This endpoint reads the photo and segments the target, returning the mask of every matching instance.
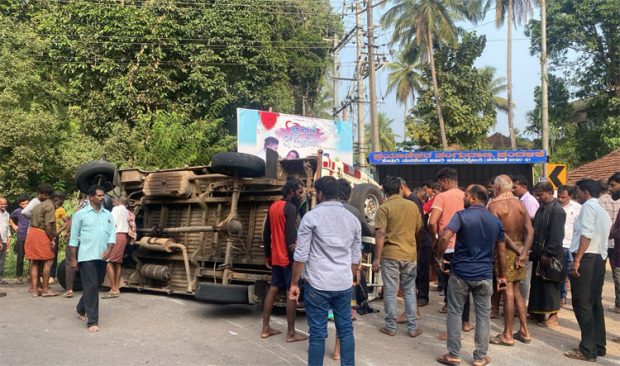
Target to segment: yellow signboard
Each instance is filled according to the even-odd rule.
[[[559,164],[547,163],[547,181],[552,184],[555,190],[560,186],[565,185],[567,180],[567,164]]]

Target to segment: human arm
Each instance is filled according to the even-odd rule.
[[[529,259],[529,254],[532,248],[534,237],[534,230],[531,218],[525,206],[521,204],[521,214],[523,217],[525,233],[524,244],[521,255],[520,254],[519,261],[526,264]]]
[[[305,267],[305,262],[299,262],[295,261],[293,265],[293,270],[291,283],[288,294],[289,300],[297,302],[299,301],[300,290],[298,284],[302,273]]]
[[[297,209],[295,205],[288,201],[284,207],[285,223],[285,239],[286,245],[290,256],[294,252],[297,239]]]
[[[107,242],[107,246],[103,253],[101,254],[103,260],[107,260],[108,259],[114,245],[115,245],[116,239],[116,230],[114,221],[112,216],[111,213],[108,222],[108,226],[107,230],[108,234]]]
[[[79,233],[81,229],[81,219],[78,213],[71,218],[71,224],[70,237],[68,245],[68,262],[71,268],[77,268],[77,248],[79,244]]]
[[[447,227],[442,233],[437,243],[436,261],[439,265],[441,270],[445,273],[450,272],[444,267],[448,262],[443,259],[446,250],[452,237],[456,234],[451,228]]]
[[[375,223],[375,251],[373,260],[372,265],[372,270],[375,272],[379,271],[382,254],[385,243],[386,236],[386,232],[388,220],[388,211],[386,205],[381,205],[377,212]]]
[[[56,236],[56,224],[55,209],[53,205],[48,205],[43,213],[44,217],[44,228],[47,235],[49,239],[53,241]]]
[[[573,263],[571,269],[571,276],[578,278],[580,275],[579,271],[580,263],[585,253],[589,247],[593,236],[594,224],[594,213],[592,207],[585,203],[582,207],[578,220],[581,220],[581,235],[579,239],[579,245],[577,250],[573,256]]]
[[[361,258],[362,233],[361,224],[356,220],[355,224],[355,228],[354,237],[350,248],[351,252],[351,268],[353,276],[355,282],[359,270]]]
[[[272,253],[271,246],[271,226],[269,216],[269,211],[267,214],[266,221],[263,232],[263,244],[265,256],[265,265],[269,268],[271,268],[271,257]]]
[[[499,240],[495,242],[497,253],[497,258],[499,266],[499,272],[497,276],[497,290],[502,291],[506,289],[507,284],[506,275],[505,277],[506,269],[506,248],[505,241]]]
[[[19,220],[17,214],[17,210],[14,210],[11,214],[9,218],[9,223],[14,231],[17,232],[18,228],[18,224]]]
[[[439,221],[442,211],[442,210],[436,207],[433,207],[430,214],[429,219],[429,225],[428,223],[429,230],[434,241],[438,234],[438,229]]]
[[[548,236],[546,239],[542,255],[540,261],[543,266],[549,267],[551,258],[557,258],[559,255],[562,248],[564,234],[564,226],[566,219],[566,213],[558,204],[556,208],[552,206],[552,212],[549,219],[550,219],[548,232]]]

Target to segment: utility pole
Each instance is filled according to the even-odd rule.
[[[542,127],[542,147],[549,155],[549,137],[548,114],[548,89],[547,66],[547,50],[546,27],[546,0],[541,0],[540,4],[541,8],[541,81]],[[545,178],[547,175],[547,165],[543,163],[543,174]]]
[[[332,89],[333,97],[333,110],[337,110],[339,106],[338,103],[339,95],[338,97],[339,89],[338,91],[339,63],[339,50],[338,45],[339,41],[338,36],[335,32],[333,38],[333,68],[332,73],[333,91]]]
[[[367,29],[368,51],[368,66],[370,105],[371,139],[371,147],[372,151],[381,151],[379,136],[378,115],[377,109],[376,86],[375,54],[374,45],[374,36],[373,9],[372,0],[367,0]]]
[[[363,114],[363,91],[364,87],[363,82],[363,67],[364,63],[362,57],[363,39],[362,22],[359,2],[357,0],[355,3],[356,22],[357,32],[356,64],[357,94],[357,116],[358,138],[358,162],[360,167],[366,167],[366,161],[365,150],[366,146],[365,137],[365,128]]]

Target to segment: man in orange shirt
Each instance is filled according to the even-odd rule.
[[[280,290],[288,291],[291,285],[293,256],[297,238],[297,213],[302,201],[304,187],[301,181],[297,179],[289,179],[282,189],[282,199],[273,203],[269,209],[263,235],[264,246],[266,258],[266,265],[272,269],[272,279],[269,291],[265,297],[263,313],[263,324],[261,337],[265,338],[282,333],[270,327],[270,316],[276,296]],[[286,307],[288,328],[286,338],[287,343],[306,340],[307,336],[295,332],[296,301],[290,300],[287,295],[287,303]]]
[[[451,168],[444,168],[437,173],[436,179],[440,186],[441,193],[435,196],[429,220],[429,228],[436,247],[436,242],[439,233],[443,232],[455,213],[464,209],[464,199],[465,193],[459,189],[457,171]],[[470,303],[468,298],[464,306],[462,318],[463,321],[462,330],[466,332],[471,331],[474,327],[469,323]],[[453,255],[456,242],[456,237],[452,236],[449,242],[445,253],[437,253],[438,257],[442,255],[445,263],[449,263]],[[443,272],[439,274],[444,292],[444,298],[447,303],[447,298],[448,274]],[[447,334],[443,333],[437,337],[441,340],[446,340]],[[439,312],[447,313],[447,304]]]

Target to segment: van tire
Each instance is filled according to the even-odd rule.
[[[66,269],[65,265],[66,259],[63,259],[57,266],[57,279],[62,288],[66,290],[67,289],[66,282]],[[97,269],[99,284],[100,287],[103,283],[105,278],[106,272],[106,262],[101,261]],[[73,291],[82,291],[82,285],[79,271],[76,271],[74,279]]]
[[[211,164],[211,170],[216,173],[242,178],[260,177],[265,175],[265,161],[259,157],[249,154],[234,152],[225,152],[214,155]]]
[[[349,203],[360,211],[369,225],[373,226],[375,222],[377,211],[383,196],[381,190],[376,185],[365,183],[356,185],[353,187],[351,195],[349,199]]]
[[[96,185],[100,185],[104,188],[105,192],[109,192],[115,188],[114,181],[114,177],[117,171],[116,166],[113,164],[105,160],[95,160],[83,164],[78,167],[75,174],[76,184],[80,191],[86,193],[91,186]]]

